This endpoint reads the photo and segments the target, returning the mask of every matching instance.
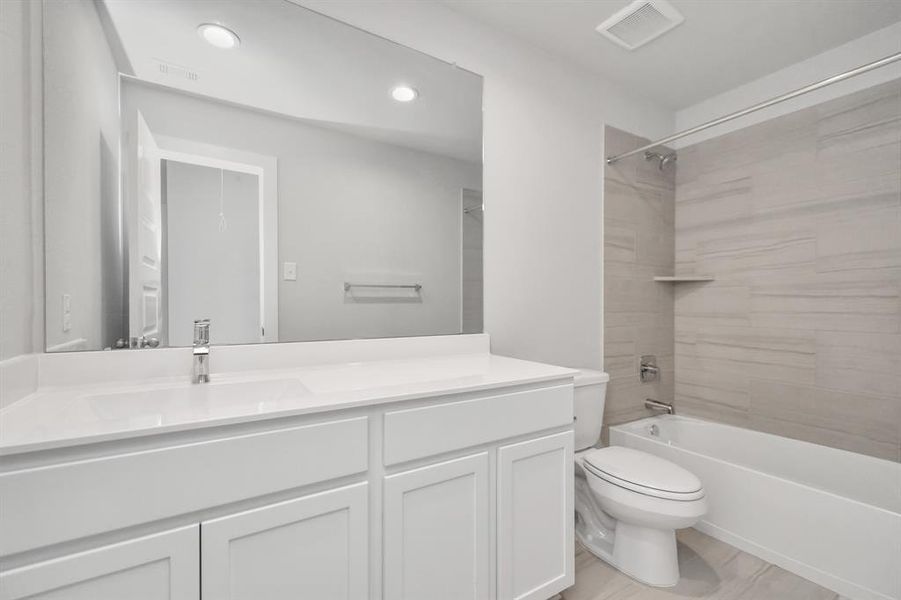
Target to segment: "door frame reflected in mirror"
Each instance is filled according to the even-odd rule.
[[[158,161],[170,161],[257,176],[258,181],[260,265],[260,338],[250,343],[278,342],[278,188],[278,162],[275,156],[259,154],[165,135],[154,135],[157,147],[156,152]],[[134,330],[135,319],[131,318],[129,335],[140,337],[141,333]],[[126,211],[130,210],[135,200],[126,198]],[[129,289],[129,297],[136,292]]]

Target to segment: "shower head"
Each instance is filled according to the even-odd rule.
[[[655,153],[657,152],[646,151],[644,154],[646,160],[658,160],[658,169],[662,171],[668,163],[676,163],[677,157],[676,152],[672,152],[665,154]]]

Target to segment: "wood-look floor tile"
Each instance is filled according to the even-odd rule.
[[[583,547],[577,543],[575,559],[575,585],[561,593],[563,600],[843,600],[835,593],[691,528],[677,532],[681,577],[679,583],[673,588],[654,588],[637,582],[595,557]]]

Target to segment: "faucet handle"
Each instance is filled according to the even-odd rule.
[[[653,355],[643,355],[640,359],[640,366],[639,370],[640,380],[642,383],[653,382],[659,380],[660,371],[657,365],[656,357]]]
[[[206,318],[202,319],[194,319],[194,344],[196,345],[200,344],[204,345],[208,345],[210,341],[210,319]]]

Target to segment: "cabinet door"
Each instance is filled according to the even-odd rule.
[[[392,600],[481,600],[489,597],[489,543],[489,465],[487,453],[479,454],[385,477],[384,489],[384,598]]]
[[[203,599],[212,600],[276,600],[290,598],[353,600],[364,598],[368,595],[368,552],[367,483],[362,483],[278,503],[201,523]]]
[[[498,596],[500,600],[544,600],[574,583],[573,546],[573,432],[564,432],[533,440],[501,447],[498,456]]]
[[[0,600],[124,600],[198,600],[200,591],[199,540],[199,529],[197,525],[187,527],[126,541],[16,569],[0,574]]]

